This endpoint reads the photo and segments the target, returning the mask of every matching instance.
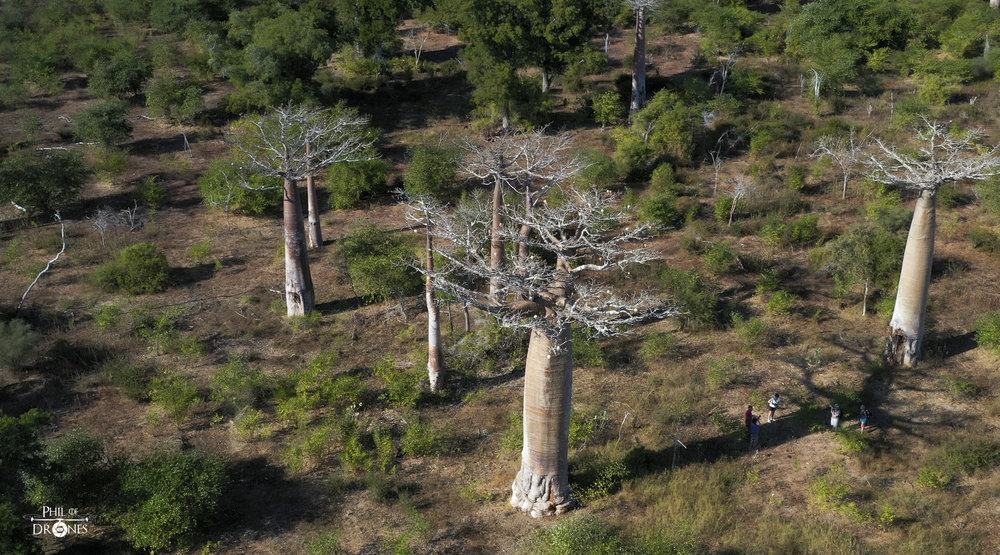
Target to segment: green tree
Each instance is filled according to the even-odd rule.
[[[75,152],[57,151],[32,151],[16,151],[0,164],[0,203],[13,203],[32,216],[51,213],[64,209],[79,199],[83,187],[91,173],[80,154]]]
[[[171,72],[166,72],[151,79],[146,86],[146,102],[151,116],[165,118],[172,122],[179,123],[191,123],[204,109],[204,102],[202,94],[202,88],[196,84],[181,79]]]
[[[137,243],[120,251],[117,258],[99,268],[96,275],[97,282],[105,289],[111,291],[120,291],[131,295],[156,293],[165,289],[170,282],[170,267],[164,254],[152,243]]]
[[[612,90],[608,90],[594,96],[592,100],[592,106],[594,113],[595,121],[600,124],[603,130],[607,124],[615,125],[625,114],[625,108],[617,91]]]
[[[127,107],[123,101],[109,101],[89,108],[75,118],[75,133],[81,141],[90,142],[95,142],[106,148],[122,143],[130,137],[133,130],[132,126],[125,118]]]
[[[186,536],[199,530],[214,516],[228,481],[224,460],[218,457],[204,457],[186,454],[159,454],[148,457],[130,465],[125,471],[122,484],[122,493],[125,498],[125,508],[117,519],[125,534],[126,539],[137,548],[153,552],[170,549]]]
[[[231,211],[254,216],[260,216],[270,211],[274,211],[281,201],[282,193],[282,184],[280,178],[261,175],[243,170],[228,160],[217,159],[210,162],[208,170],[199,178],[200,192],[206,205],[227,213]]]
[[[863,292],[862,315],[866,315],[869,293],[874,288],[890,289],[900,270],[904,243],[900,237],[881,228],[864,225],[853,228],[817,251],[817,257],[823,271],[833,276],[839,286],[848,287],[855,283],[863,282]]]
[[[335,0],[334,6],[340,35],[345,41],[350,43],[365,56],[383,56],[387,51],[391,51],[399,39],[397,28],[402,21],[405,12],[409,6],[405,0]]]
[[[459,150],[450,146],[438,144],[424,143],[413,146],[409,154],[409,164],[404,182],[404,187],[407,192],[414,194],[428,194],[439,198],[444,196],[446,187],[455,183],[458,169]]]
[[[0,552],[7,554],[25,555],[42,552],[30,534],[30,528],[26,526],[22,515],[34,512],[38,508],[32,509],[23,503],[24,491],[22,476],[37,469],[42,461],[41,452],[42,447],[38,437],[40,429],[50,421],[51,416],[33,408],[17,417],[9,416],[0,412]]]
[[[126,99],[142,92],[146,81],[151,76],[152,68],[146,59],[132,50],[124,49],[116,53],[109,59],[95,65],[89,78],[89,87],[98,95],[104,98]]]
[[[404,262],[412,258],[412,251],[394,236],[370,224],[363,224],[339,241],[338,254],[347,269],[353,289],[374,302],[386,301],[418,290],[421,284],[420,275]]]

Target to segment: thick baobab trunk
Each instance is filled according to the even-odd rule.
[[[434,270],[433,249],[433,242],[429,219],[426,231],[426,252],[427,260],[426,265],[427,273],[425,289],[425,297],[428,314],[428,361],[427,366],[430,392],[436,393],[440,388],[444,378],[444,368],[441,351],[441,337],[438,307],[436,301],[432,275]]]
[[[296,182],[285,178],[284,187],[283,212],[285,257],[285,284],[287,316],[302,316],[312,311],[315,307],[315,300],[306,248],[304,225]]]
[[[634,54],[634,60],[632,82],[632,94],[630,108],[630,114],[634,114],[641,110],[645,102],[646,86],[646,77],[645,73],[646,59],[646,44],[645,29],[646,9],[640,6],[636,11],[635,45]]]
[[[934,240],[936,224],[936,190],[922,190],[916,202],[913,218],[910,226],[903,257],[901,272],[893,314],[890,323],[890,333],[887,346],[886,359],[894,364],[912,367],[920,359],[933,257]]]
[[[307,199],[308,223],[308,242],[310,248],[317,248],[321,246],[323,241],[319,216],[319,208],[316,191],[314,175],[310,175],[306,177]],[[307,141],[306,150],[308,156],[311,149]]]
[[[491,241],[490,254],[490,266],[493,271],[497,271],[503,266],[503,243],[499,233],[500,228],[502,224],[501,211],[503,199],[502,198],[502,184],[499,180],[494,184],[492,207]],[[497,280],[491,278],[489,285],[489,297],[495,302],[500,301],[497,297],[499,286]]]
[[[564,512],[572,506],[568,476],[568,450],[572,392],[573,362],[571,332],[568,324],[561,329],[557,338],[553,339],[537,331],[532,331],[526,360],[523,417],[523,444],[521,468],[512,486],[511,505],[536,517]],[[553,347],[557,340],[561,349],[554,354]]]

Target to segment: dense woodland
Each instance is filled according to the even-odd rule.
[[[991,0],[704,2],[692,0],[6,0],[0,14],[0,553],[994,553],[1000,551],[1000,380],[1000,121],[1000,11]],[[62,537],[32,527],[47,506],[90,518]],[[759,448],[748,449],[744,411],[764,414],[775,391],[784,398],[774,422],[761,424]],[[867,430],[858,429],[861,404],[873,411]],[[834,403],[844,412],[838,429],[829,425]]]

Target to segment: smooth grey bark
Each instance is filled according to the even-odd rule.
[[[936,222],[936,189],[925,189],[920,191],[916,204],[905,247],[900,277],[893,314],[889,325],[890,331],[886,352],[886,358],[895,365],[912,366],[920,359],[933,257]]]
[[[284,179],[283,220],[285,255],[286,307],[287,316],[302,316],[315,309],[315,297],[307,253],[303,220],[297,186],[294,180]]]
[[[306,178],[308,222],[308,240],[310,248],[318,248],[322,246],[323,242],[321,227],[319,216],[319,208],[314,175],[310,173]],[[311,145],[307,140],[306,147],[306,156],[311,156]]]
[[[534,329],[531,333],[526,361],[523,414],[523,443],[521,467],[512,485],[511,505],[536,517],[562,513],[574,506],[568,479],[568,444],[572,397],[573,361],[570,324],[565,324],[555,340]],[[559,342],[560,348],[554,352],[554,342]]]
[[[433,285],[434,261],[433,241],[430,218],[428,217],[426,223],[426,241],[425,245],[427,259],[425,267],[427,271],[425,285],[425,298],[428,314],[428,361],[427,365],[429,388],[432,393],[438,392],[445,378],[445,370],[441,348],[441,339],[439,309],[436,300],[435,290]]]
[[[495,273],[503,267],[504,249],[503,242],[500,236],[500,229],[503,222],[501,212],[503,200],[503,191],[501,182],[497,181],[494,186],[492,201],[491,243],[490,250],[490,267]],[[489,282],[489,293],[490,299],[494,302],[500,301],[497,297],[499,289],[499,285],[497,279],[491,278]]]

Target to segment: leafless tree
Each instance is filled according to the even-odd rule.
[[[630,114],[634,114],[643,108],[645,103],[646,87],[646,21],[650,15],[658,6],[661,0],[625,0],[633,11],[635,18],[635,40],[632,83],[632,93],[630,107]]]
[[[756,191],[756,185],[753,180],[744,175],[738,175],[733,180],[730,188],[726,193],[732,200],[727,227],[731,227],[733,218],[737,205],[740,200],[750,198]]]
[[[408,29],[405,34],[403,40],[403,45],[405,49],[411,52],[414,56],[414,71],[419,71],[420,65],[420,59],[425,45],[431,34],[431,27],[428,25],[421,25]]]
[[[824,135],[817,140],[815,150],[811,153],[811,157],[818,158],[828,157],[835,161],[841,169],[842,179],[842,199],[846,199],[846,193],[849,179],[852,171],[861,161],[864,155],[863,151],[867,137],[859,138],[856,129],[852,127],[849,132],[848,136],[838,136]]]
[[[488,202],[466,203],[450,213],[439,209],[432,215],[435,250],[447,264],[431,273],[436,288],[493,315],[501,326],[531,331],[525,370],[524,437],[521,468],[512,486],[511,504],[535,517],[564,511],[572,506],[568,477],[568,448],[573,366],[571,325],[579,325],[605,336],[622,335],[625,326],[676,314],[676,309],[647,293],[627,294],[592,281],[599,274],[655,259],[655,253],[638,245],[648,232],[645,226],[619,228],[627,215],[616,206],[616,196],[597,190],[580,191],[570,188],[558,206],[543,202],[528,212],[518,205],[505,206],[502,211],[503,224],[497,231],[503,240],[526,243],[531,253],[526,257],[515,257],[509,265],[498,268],[492,264],[480,230],[492,225],[493,211]],[[470,274],[498,285],[497,296],[471,289],[452,276]],[[522,233],[524,226],[535,230],[529,238]]]
[[[434,286],[433,276],[435,272],[433,232],[435,221],[435,215],[443,213],[443,207],[427,196],[409,195],[401,191],[404,195],[404,202],[407,206],[407,219],[425,228],[425,263],[424,267],[425,281],[425,299],[428,315],[428,360],[427,365],[429,388],[432,393],[438,392],[445,379],[445,368],[443,356],[441,350],[441,337],[439,311]]]
[[[754,130],[752,129],[740,134],[736,134],[732,128],[721,134],[714,146],[708,153],[708,155],[712,163],[714,172],[714,179],[713,196],[718,192],[719,177],[725,158],[733,148],[745,140],[748,135]]]
[[[132,208],[127,208],[116,211],[108,207],[102,207],[89,217],[92,226],[100,234],[102,241],[102,247],[107,247],[106,242],[107,234],[112,231],[121,228],[126,228],[129,232],[133,232],[141,228],[144,224],[144,217],[136,200]]]
[[[866,154],[864,161],[868,169],[868,177],[878,182],[915,191],[918,195],[904,251],[901,272],[893,314],[889,324],[890,329],[886,352],[887,360],[897,365],[912,366],[920,359],[931,273],[936,225],[936,195],[940,187],[946,183],[967,180],[983,180],[1000,173],[1000,145],[991,147],[984,145],[985,133],[952,128],[950,124],[924,120],[915,133],[917,147],[899,147],[887,144],[876,137],[874,141],[875,148]]]
[[[731,50],[719,63],[719,68],[711,76],[709,82],[709,87],[715,87],[720,95],[724,92],[729,77],[739,58],[742,54],[745,46],[741,44]]]
[[[809,69],[812,75],[811,80],[811,84],[815,104],[819,102],[822,88],[822,84],[826,77],[826,72],[811,68]]]
[[[504,190],[523,194],[526,210],[530,211],[552,187],[575,175],[583,168],[577,157],[568,157],[572,136],[567,134],[547,135],[544,128],[534,132],[506,134],[496,137],[484,144],[468,142],[464,145],[466,154],[460,166],[464,173],[480,180],[486,185],[492,187],[492,202],[491,247],[490,251],[491,267],[498,271],[503,264],[503,242],[499,230],[503,223],[501,214]],[[490,281],[490,293],[493,298],[497,298],[498,283]],[[531,227],[526,227],[522,232],[530,236]]]
[[[288,316],[304,315],[314,309],[315,298],[306,249],[305,232],[298,191],[297,182],[334,163],[362,161],[372,159],[371,149],[374,137],[365,131],[368,119],[352,114],[337,113],[332,110],[298,105],[287,105],[273,110],[262,116],[247,117],[233,124],[227,138],[235,153],[234,163],[242,169],[284,179],[283,198],[286,298]],[[309,198],[313,205],[310,211],[310,228],[319,233],[319,219],[314,217],[314,195]]]

